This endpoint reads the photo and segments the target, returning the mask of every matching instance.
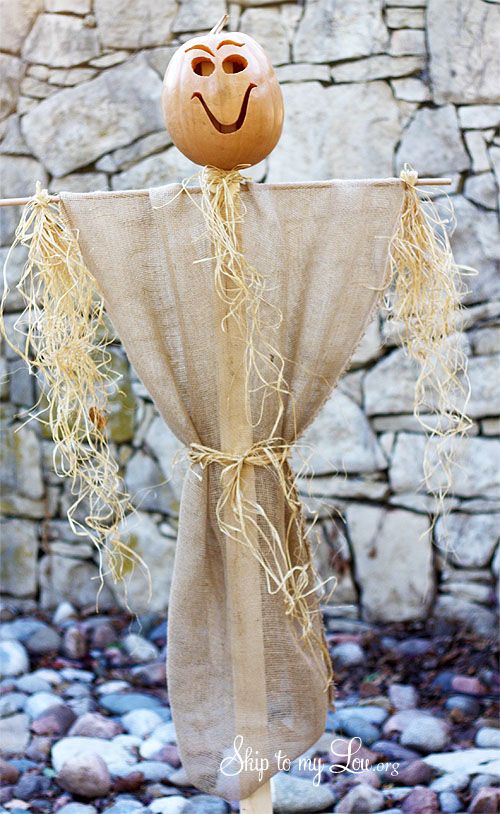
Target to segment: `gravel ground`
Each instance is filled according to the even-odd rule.
[[[201,794],[189,784],[178,754],[166,687],[166,619],[151,614],[134,621],[122,613],[95,616],[94,607],[78,613],[65,602],[50,616],[37,611],[25,616],[4,605],[0,618],[0,740],[3,756],[0,762],[0,813],[69,814],[181,814],[223,814],[239,807]],[[398,812],[405,814],[430,814],[441,812],[500,812],[500,731],[497,705],[499,678],[494,642],[474,636],[443,622],[427,622],[379,627],[329,615],[325,619],[336,672],[337,710],[329,714],[324,735],[302,760],[293,762],[290,772],[281,772],[273,781],[274,811],[283,814]],[[341,770],[349,750],[363,763],[347,762],[349,771]]]

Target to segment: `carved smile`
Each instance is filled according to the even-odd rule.
[[[257,86],[252,83],[250,83],[244,95],[239,114],[236,120],[230,124],[223,124],[214,116],[200,93],[198,92],[193,92],[191,99],[199,99],[212,125],[220,132],[224,134],[233,133],[239,130],[242,126],[246,117],[249,99],[251,91]]]

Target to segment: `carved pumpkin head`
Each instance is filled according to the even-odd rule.
[[[283,103],[281,91],[272,66],[262,47],[251,37],[238,32],[213,32],[206,36],[198,36],[186,42],[174,54],[165,73],[162,97],[162,106],[167,127],[174,143],[190,160],[201,165],[209,165],[228,170],[240,165],[254,165],[264,159],[274,148],[280,137],[283,121]]]

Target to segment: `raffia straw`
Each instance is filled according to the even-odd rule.
[[[466,289],[461,271],[475,272],[457,265],[453,257],[447,230],[448,221],[442,218],[430,198],[416,190],[417,173],[406,164],[400,176],[405,186],[403,206],[398,228],[390,244],[391,290],[392,296],[388,306],[390,319],[398,330],[402,326],[402,340],[405,353],[418,364],[418,376],[415,389],[414,414],[428,435],[423,464],[425,486],[436,497],[437,507],[434,517],[444,513],[444,502],[452,487],[452,469],[454,454],[453,440],[465,434],[472,424],[467,414],[470,386],[467,371],[467,359],[456,331],[457,318]]]
[[[115,584],[121,582],[126,590],[126,579],[138,564],[147,573],[151,595],[151,583],[148,567],[142,558],[119,537],[119,526],[128,511],[133,511],[108,444],[106,425],[106,416],[109,396],[120,376],[112,371],[110,365],[111,356],[107,348],[111,341],[106,325],[103,301],[98,295],[95,281],[85,265],[75,236],[66,221],[59,204],[50,202],[47,191],[38,184],[36,194],[24,208],[11,250],[18,245],[28,246],[28,258],[17,288],[24,301],[24,309],[14,324],[14,332],[21,335],[22,341],[16,345],[7,334],[3,314],[9,291],[6,272],[9,255],[4,267],[4,291],[0,305],[0,329],[7,343],[27,364],[30,370],[40,381],[41,394],[30,415],[49,427],[54,440],[53,465],[58,477],[69,478],[74,501],[66,514],[75,535],[89,537],[98,549],[100,586],[96,601],[97,606],[105,575],[110,573]],[[83,523],[77,518],[82,507],[88,512]],[[48,404],[43,406],[44,396]]]
[[[327,644],[322,629],[315,625],[315,616],[320,612],[311,606],[311,598],[330,579],[319,584],[305,532],[301,502],[298,494],[297,480],[301,473],[294,475],[289,464],[289,456],[293,445],[280,438],[271,438],[254,444],[245,453],[233,455],[194,442],[190,447],[188,455],[191,463],[199,465],[202,470],[215,463],[220,467],[221,494],[216,505],[216,515],[220,530],[231,540],[247,548],[259,563],[265,576],[267,590],[270,595],[281,594],[285,605],[285,611],[298,625],[301,637],[307,644],[325,680],[325,690],[333,694],[333,671]],[[244,490],[244,470],[246,466],[263,467],[273,472],[286,501],[290,515],[283,539],[260,503],[246,498]]]
[[[270,436],[276,436],[284,410],[284,397],[291,394],[284,377],[285,361],[279,349],[268,338],[277,332],[282,321],[282,312],[270,303],[266,297],[268,290],[263,275],[249,263],[241,247],[238,232],[245,212],[240,193],[240,186],[247,181],[238,169],[227,171],[208,166],[200,173],[201,197],[200,206],[184,184],[184,189],[194,203],[202,212],[214,254],[197,262],[214,261],[214,285],[218,296],[228,309],[221,326],[224,331],[230,318],[236,330],[236,336],[244,345],[246,388],[248,395],[257,394],[259,404],[255,418],[250,413],[250,398],[247,399],[247,418],[250,425],[256,427],[261,423],[268,400],[272,399],[275,406],[275,421]]]

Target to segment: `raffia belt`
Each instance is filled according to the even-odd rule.
[[[191,444],[188,451],[189,460],[204,470],[213,463],[220,466],[221,493],[216,506],[216,516],[220,530],[230,539],[247,547],[263,568],[268,592],[272,594],[282,592],[286,613],[298,622],[301,630],[301,637],[309,643],[312,651],[327,673],[327,688],[331,688],[332,676],[331,661],[324,636],[318,635],[317,626],[312,622],[316,611],[309,598],[317,592],[319,586],[305,534],[301,503],[298,494],[295,476],[288,460],[293,445],[282,438],[275,437],[255,443],[242,453],[227,453],[196,443]],[[244,470],[246,466],[262,467],[272,471],[277,478],[291,515],[286,523],[285,534],[281,536],[260,502],[249,499],[245,494],[244,483]]]

